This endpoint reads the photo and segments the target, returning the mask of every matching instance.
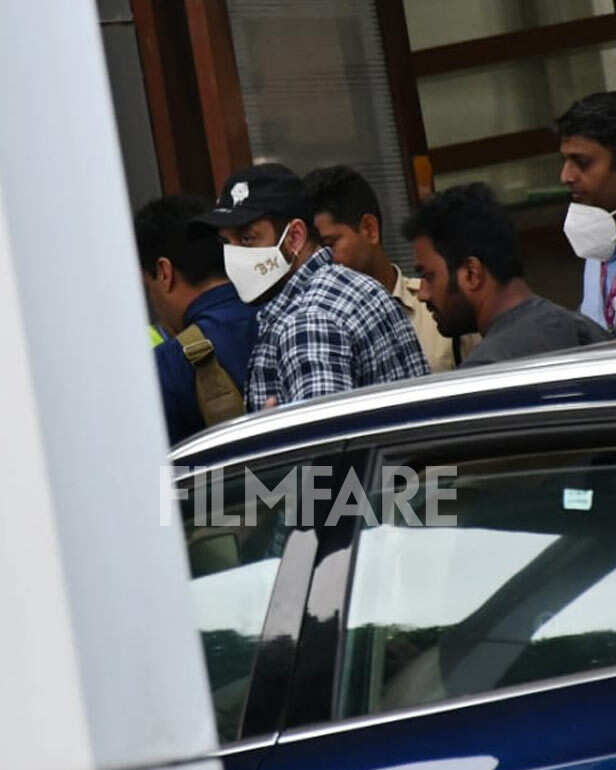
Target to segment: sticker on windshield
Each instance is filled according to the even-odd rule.
[[[586,490],[566,488],[563,491],[563,508],[566,510],[590,511],[592,509],[593,499],[593,490]]]

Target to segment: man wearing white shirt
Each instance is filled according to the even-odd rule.
[[[616,208],[616,92],[590,94],[576,103],[556,122],[561,141],[560,148],[563,159],[561,182],[569,187],[573,202],[600,208],[612,213]],[[585,259],[583,298],[580,311],[610,331],[614,331],[614,310],[616,294],[616,250],[605,263],[594,259]]]
[[[382,240],[383,223],[380,206],[374,189],[362,175],[348,166],[338,165],[315,169],[306,175],[303,181],[314,208],[314,225],[319,232],[323,245],[331,248],[335,262],[367,275],[380,282],[402,307],[414,329],[433,373],[453,369],[465,359],[480,342],[480,335],[472,334],[452,339],[441,336],[431,314],[418,297],[421,282],[419,278],[406,276],[385,252]]]

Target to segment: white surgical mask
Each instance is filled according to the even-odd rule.
[[[614,212],[608,212],[604,209],[573,202],[569,207],[563,229],[574,251],[580,258],[607,261],[612,257],[616,243],[616,223],[613,218]]]
[[[289,223],[275,246],[267,247],[247,247],[224,244],[224,255],[225,269],[229,278],[234,285],[243,303],[250,303],[256,300],[276,284],[291,268],[291,264],[287,262],[281,251],[281,246],[287,234],[289,227]]]

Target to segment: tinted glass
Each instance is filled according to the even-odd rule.
[[[591,451],[459,463],[456,477],[440,478],[439,487],[457,495],[457,500],[440,501],[438,514],[456,516],[444,526],[420,526],[427,501],[435,500],[433,488],[426,495],[426,473],[419,473],[419,489],[410,502],[420,522],[410,516],[411,526],[398,514],[391,524],[393,507],[376,484],[371,497],[374,508],[391,523],[364,528],[360,536],[349,609],[339,715],[344,716],[408,707],[558,676],[616,665],[616,460],[616,450]]]
[[[286,495],[270,507],[259,497],[255,497],[247,487],[244,471],[222,475],[218,472],[198,477],[188,490],[188,499],[182,503],[186,538],[192,578],[191,585],[195,624],[201,635],[210,681],[220,741],[224,743],[240,738],[242,714],[250,686],[251,674],[279,567],[291,527],[285,525],[285,507],[296,505],[295,469],[293,465],[258,471],[258,480],[271,490],[287,478]],[[246,502],[251,497],[256,500],[254,522],[247,513]],[[213,519],[213,510],[218,512],[217,519]]]

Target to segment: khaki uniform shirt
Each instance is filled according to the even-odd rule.
[[[425,303],[419,301],[418,296],[420,285],[420,279],[404,276],[398,266],[393,264],[397,277],[392,296],[400,301],[410,321],[414,327],[418,338],[433,373],[455,369],[455,362],[452,339],[443,337],[438,331],[437,325]],[[471,334],[460,337],[460,350],[463,361],[479,343],[481,339],[480,334]]]

